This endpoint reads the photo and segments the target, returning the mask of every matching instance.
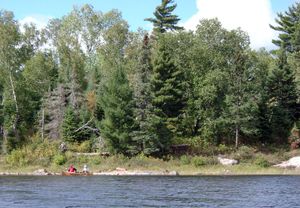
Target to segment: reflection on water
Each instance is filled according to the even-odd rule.
[[[287,208],[300,207],[299,197],[300,195],[300,176],[262,176],[208,177],[147,177],[105,176],[83,177],[56,177],[52,176],[34,177],[14,177],[0,176],[0,207],[24,207],[28,208],[39,207],[47,208],[58,207],[64,207],[68,208],[77,207],[143,207],[222,207],[235,208],[272,207]]]

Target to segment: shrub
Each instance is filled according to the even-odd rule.
[[[219,144],[219,146],[217,148],[217,152],[220,154],[224,154],[230,152],[232,149],[224,144]]]
[[[219,164],[219,162],[217,158],[215,157],[208,157],[204,159],[206,160],[205,161],[206,165],[215,165]]]
[[[87,156],[78,156],[77,161],[82,164],[87,163],[88,163],[89,159]]]
[[[65,164],[66,160],[66,157],[64,155],[60,154],[56,155],[55,155],[53,159],[54,164],[59,165],[59,166]]]
[[[87,140],[79,144],[78,149],[77,148],[78,152],[83,152],[81,153],[87,152],[91,152],[91,149],[92,145],[90,140]]]
[[[68,161],[75,158],[74,157],[74,156],[72,152],[70,151],[66,151],[64,155],[65,155],[67,161],[68,159]]]
[[[184,155],[180,157],[180,160],[181,164],[186,165],[190,164],[191,162],[191,161],[190,157],[189,157],[185,155]]]
[[[265,168],[270,167],[271,165],[269,161],[263,157],[261,156],[260,156],[256,158],[254,162],[254,164],[260,167]]]
[[[13,150],[6,158],[6,163],[12,166],[20,167],[23,166],[28,165],[29,162],[26,156],[27,154],[26,150],[22,149],[16,149],[18,150]]]
[[[28,143],[25,145],[19,148],[14,150],[7,156],[6,161],[8,165],[19,167],[17,166],[34,165],[48,166],[53,158],[57,153],[58,155],[58,143],[52,142],[47,141],[49,140],[42,140],[39,136],[35,135],[34,136],[28,139]]]
[[[193,157],[191,161],[194,166],[197,167],[203,166],[206,165],[206,159],[205,158],[200,156],[195,156],[197,157]]]
[[[92,159],[92,163],[95,165],[100,165],[101,163],[101,158],[100,157],[96,157]]]
[[[247,146],[241,146],[235,153],[233,157],[234,157],[234,159],[241,161],[249,160],[253,158],[255,154],[255,153],[254,149]]]

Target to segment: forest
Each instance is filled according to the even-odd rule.
[[[108,151],[112,154],[122,154],[128,156],[143,154],[147,156],[161,157],[170,153],[173,145],[192,145],[231,146],[238,149],[241,144],[254,145],[258,144],[269,145],[293,144],[297,148],[300,144],[299,131],[300,123],[300,3],[292,4],[287,11],[277,15],[276,25],[269,25],[280,35],[272,42],[277,46],[276,50],[269,51],[263,48],[258,50],[251,49],[249,36],[239,28],[232,30],[225,29],[218,19],[204,19],[199,22],[196,31],[188,31],[178,25],[180,18],[176,14],[177,4],[172,0],[163,0],[154,10],[153,16],[144,20],[153,24],[153,31],[138,30],[130,31],[128,24],[119,11],[113,10],[105,13],[95,10],[91,4],[77,7],[61,18],[50,20],[45,28],[40,30],[33,24],[21,26],[10,11],[0,10],[0,136],[1,154],[8,154],[37,138],[43,142],[64,142],[68,144],[89,142],[91,152]],[[194,154],[202,154],[195,150]]]

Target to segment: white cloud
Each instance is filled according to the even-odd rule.
[[[39,29],[39,30],[46,27],[46,26],[48,22],[52,17],[45,16],[41,15],[31,15],[33,16],[28,16],[24,18],[19,21],[21,26],[23,26],[23,25],[32,23],[36,25],[37,29]]]
[[[183,24],[185,28],[190,30],[194,30],[199,22],[200,19],[207,18],[213,18],[217,17],[221,22],[223,26],[228,29],[235,29],[239,27],[245,31],[249,34],[252,48],[257,49],[261,47],[265,47],[269,49],[274,48],[271,42],[272,39],[276,38],[276,32],[272,30],[269,26],[269,24],[274,24],[274,17],[272,13],[271,5],[270,0],[197,0],[197,4],[198,12]]]

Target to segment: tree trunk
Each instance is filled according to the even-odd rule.
[[[13,128],[17,141],[19,140],[19,136],[17,128],[18,123],[19,119],[19,110],[18,105],[17,98],[15,90],[15,88],[12,76],[12,72],[10,70],[10,77],[9,75],[10,81],[10,83],[13,95],[14,103],[15,103],[16,113],[13,125]]]
[[[44,119],[45,115],[44,117],[45,111],[44,107],[43,105],[42,114],[41,129],[41,133],[42,141],[44,141],[44,128],[45,130],[44,126],[45,122],[45,117]]]
[[[237,124],[235,131],[235,148],[238,149],[239,141],[239,127]]]
[[[5,128],[3,128],[3,138],[2,147],[2,151],[5,155],[8,151],[7,148],[8,137],[7,139],[7,130],[6,132]]]

